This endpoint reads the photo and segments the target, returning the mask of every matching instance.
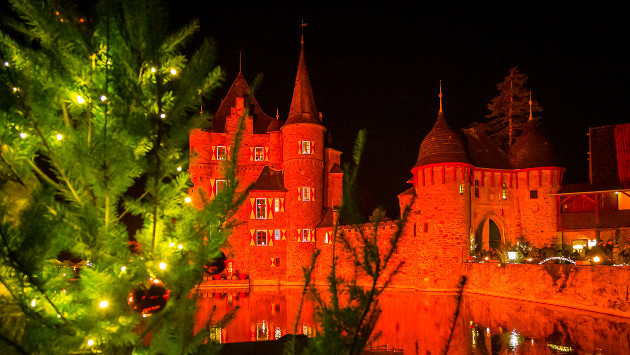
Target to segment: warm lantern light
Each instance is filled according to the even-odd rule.
[[[166,263],[162,262],[160,262],[159,267],[161,270],[165,270],[166,268]]]
[[[19,134],[21,138],[26,138],[27,136],[27,134],[23,132],[22,132]]]
[[[30,303],[31,307],[35,307],[36,305],[36,301],[34,298]]]
[[[101,95],[100,98],[101,101],[106,101],[107,99],[108,98],[104,95]]]
[[[153,67],[149,70],[153,73],[157,72],[156,71],[156,68],[154,67]]]
[[[81,97],[83,96],[77,95],[76,96],[77,103],[82,104],[85,102],[84,98]]]
[[[517,252],[511,251],[506,254],[508,254],[508,258],[513,261],[514,260],[516,260],[517,256]]]
[[[185,197],[185,201],[186,203],[190,203],[192,200],[190,196],[186,196],[188,197]]]
[[[178,172],[181,172],[182,171],[182,167],[180,166],[178,166],[177,169]]]
[[[59,314],[57,314],[57,318],[61,318],[61,315]]]
[[[5,61],[4,64],[4,66],[8,67],[9,65],[9,63]]]
[[[171,243],[170,242],[169,247],[174,247],[175,245],[175,243]]]
[[[161,112],[160,117],[164,119],[166,116],[163,112],[162,114]]]
[[[63,139],[63,135],[60,133],[56,135],[56,139],[60,141],[61,140]]]
[[[489,260],[489,257],[486,256],[484,259],[487,261]]]
[[[125,272],[126,270],[126,266],[122,266],[121,269],[122,272]]]
[[[170,71],[171,75],[176,75],[177,73],[176,69],[172,68]]]
[[[90,347],[94,345],[94,340],[90,339],[89,341],[88,339],[87,345]]]
[[[17,87],[13,87],[13,92],[17,92],[18,91]]]
[[[160,280],[158,279],[154,279],[153,282],[155,284],[159,284],[160,282]]]
[[[601,258],[598,256],[594,256],[593,259],[594,262],[596,263],[601,261]]]
[[[182,250],[183,249],[183,245],[181,243],[179,246],[178,244],[178,249]]]
[[[103,300],[99,303],[99,307],[104,309],[105,308],[109,307],[108,306],[108,302],[107,300]]]
[[[588,247],[593,247],[597,245],[597,240],[593,239],[594,240],[588,240]]]

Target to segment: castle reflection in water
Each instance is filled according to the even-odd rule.
[[[456,354],[630,354],[630,319],[611,316],[565,308],[484,296],[468,295],[462,299],[460,315],[456,322],[449,353]],[[203,294],[199,301],[201,306],[196,325],[197,330],[210,319],[215,321],[236,308],[235,318],[224,328],[214,327],[213,336],[219,342],[236,342],[277,339],[289,333],[294,333],[296,316],[302,292],[301,288],[262,288],[258,287],[249,292],[234,291]],[[450,330],[457,303],[455,295],[421,293],[410,291],[393,290],[383,294],[381,301],[383,312],[376,330],[383,333],[368,346],[386,352],[403,352],[407,354],[441,354]],[[313,316],[314,305],[307,301],[304,305],[302,316],[297,326],[297,333],[312,336],[317,334],[318,328]]]

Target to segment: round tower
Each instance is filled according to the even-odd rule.
[[[285,187],[289,190],[285,204],[289,219],[289,229],[287,235],[287,278],[291,281],[301,281],[302,277],[301,269],[309,260],[314,246],[316,225],[322,220],[324,188],[324,134],[326,130],[321,123],[319,113],[316,108],[304,57],[304,50],[302,45],[293,96],[288,117],[284,125],[280,128],[282,136],[282,158],[285,183]]]
[[[463,143],[459,135],[448,126],[442,110],[442,95],[440,86],[440,108],[437,120],[433,128],[421,143],[417,161],[412,170],[416,198],[413,210],[413,235],[416,242],[418,255],[416,269],[419,273],[420,287],[437,288],[450,288],[455,286],[461,273],[462,260],[469,248],[471,194],[469,180],[472,166],[469,160]]]
[[[525,238],[537,246],[542,247],[553,244],[557,235],[556,200],[551,194],[558,192],[561,186],[564,168],[558,166],[552,146],[539,131],[537,122],[533,119],[532,110],[532,101],[530,97],[530,117],[522,133],[515,141],[510,149],[509,156],[511,164],[516,171],[516,192],[520,207],[519,224],[520,230],[515,231],[517,235]]]

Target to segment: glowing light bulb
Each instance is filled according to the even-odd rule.
[[[181,244],[179,244],[178,247],[178,249],[182,250],[183,249],[183,245]]]
[[[175,245],[175,243],[171,243],[170,242],[169,247],[174,247]]]
[[[9,63],[5,61],[4,64],[4,66],[8,67],[9,65]]]
[[[63,139],[63,135],[60,133],[56,135],[56,139],[60,141],[61,140]]]
[[[26,139],[27,135],[25,132],[21,132],[19,135],[20,137],[24,139],[25,137]]]
[[[34,298],[30,303],[31,307],[35,307],[36,305],[36,301]]]
[[[149,70],[153,73],[157,72],[156,71],[156,68],[154,67],[153,67]]]
[[[94,340],[91,339],[87,341],[87,345],[90,347],[94,345]]]
[[[192,200],[190,196],[186,196],[188,197],[185,197],[185,201],[186,203],[190,203]]]
[[[17,92],[18,91],[17,87],[14,87],[12,88],[13,92]]]
[[[126,270],[126,266],[122,266],[121,269],[122,272],[125,272]]]
[[[99,303],[99,307],[104,309],[105,308],[109,307],[108,306],[108,302],[107,300],[103,300]]]
[[[178,166],[177,169],[178,172],[181,172],[182,171],[182,167],[180,166]]]
[[[159,284],[160,282],[160,280],[158,279],[154,279],[153,282],[155,284]]]
[[[61,315],[59,314],[57,314],[57,318],[61,318]]]
[[[76,99],[79,104],[83,104],[85,102],[84,98],[81,97],[83,96],[77,95],[76,94]]]
[[[176,75],[177,73],[176,69],[172,68],[170,71],[171,75]]]
[[[595,261],[596,263],[601,261],[601,258],[598,256],[594,256],[593,259],[594,263]]]
[[[165,270],[166,268],[166,263],[162,262],[160,262],[159,267],[161,270]]]
[[[101,101],[106,101],[107,99],[108,98],[104,95],[101,95],[100,98]]]
[[[162,114],[161,112],[160,117],[164,119],[166,116],[163,112]]]

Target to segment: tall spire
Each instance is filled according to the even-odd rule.
[[[301,42],[301,49],[293,95],[289,112],[288,118],[285,125],[296,123],[314,123],[321,124],[315,102],[306,65],[304,52],[303,39],[302,35]],[[303,29],[306,25],[303,21],[301,25],[303,31]]]
[[[443,94],[442,93],[442,84],[440,79],[439,86],[439,113],[443,113],[442,98]]]

